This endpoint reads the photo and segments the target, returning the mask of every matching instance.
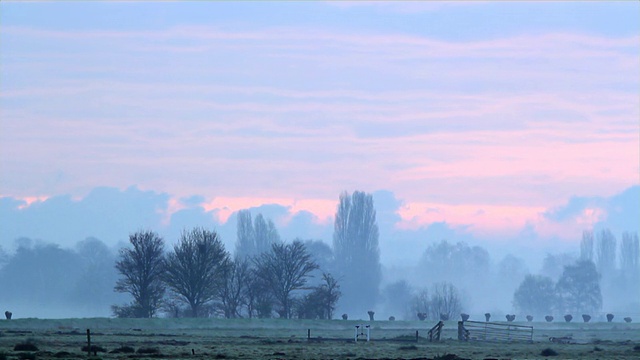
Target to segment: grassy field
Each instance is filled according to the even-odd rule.
[[[640,324],[612,323],[519,323],[534,326],[533,342],[462,342],[457,340],[457,323],[453,321],[445,323],[441,342],[428,342],[427,330],[436,323],[412,321],[323,321],[262,319],[122,319],[97,318],[93,319],[61,319],[57,320],[23,319],[0,321],[0,358],[13,359],[83,359],[89,357],[82,347],[87,345],[86,329],[91,329],[92,344],[99,350],[91,358],[100,359],[370,359],[544,359],[543,350],[550,349],[557,353],[552,359],[640,359]],[[353,341],[355,325],[371,325],[371,341]],[[571,343],[561,344],[549,342],[550,337],[571,337]],[[27,349],[18,351],[16,345]],[[31,344],[38,348],[30,348],[25,344]],[[308,340],[308,330],[312,336]],[[416,330],[419,336],[416,342]]]

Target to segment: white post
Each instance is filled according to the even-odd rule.
[[[371,341],[370,340],[370,325],[368,325],[366,326],[367,332],[367,342]]]

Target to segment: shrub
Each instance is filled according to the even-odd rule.
[[[116,354],[121,353],[134,353],[135,351],[136,350],[132,347],[128,346],[122,346],[118,348],[111,351],[109,352],[112,353]]]
[[[554,350],[550,348],[547,348],[541,351],[541,355],[546,357],[547,356],[555,356],[559,354]]]
[[[139,348],[136,353],[141,354],[158,354],[160,353],[159,349],[155,348]]]
[[[94,353],[101,352],[105,352],[108,351],[104,348],[100,346],[96,345],[91,345],[90,351],[93,352]],[[88,352],[89,351],[89,347],[85,345],[81,349],[81,351],[86,352]]]
[[[20,343],[15,345],[13,350],[16,351],[38,351],[38,347],[32,343],[30,342],[23,342],[25,343]]]

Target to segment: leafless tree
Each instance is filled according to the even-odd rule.
[[[179,296],[180,300],[189,306],[193,317],[203,316],[202,309],[217,297],[222,282],[224,270],[229,263],[229,256],[218,236],[215,232],[199,228],[195,228],[190,231],[183,231],[180,241],[166,257],[166,269],[164,279],[168,287]]]
[[[429,293],[427,288],[423,288],[416,293],[412,298],[411,305],[413,313],[421,320],[425,320],[430,314],[430,304]]]
[[[164,240],[155,233],[150,231],[140,231],[129,236],[130,248],[124,248],[120,250],[120,254],[115,266],[122,277],[117,280],[114,290],[118,292],[129,293],[133,296],[134,300],[128,311],[123,311],[133,316],[149,318],[155,315],[161,304],[165,289],[161,279],[164,270],[163,263]],[[114,306],[114,311],[123,310],[123,307]]]
[[[225,318],[234,318],[241,317],[240,310],[244,300],[245,288],[248,283],[248,277],[251,276],[248,261],[237,258],[233,261],[231,261],[228,265],[223,267],[223,271],[222,275],[223,279],[223,283],[220,288],[219,293],[220,306],[224,314]]]
[[[288,244],[279,243],[273,244],[270,252],[263,253],[254,259],[256,274],[264,285],[270,289],[274,297],[280,306],[280,315],[284,318],[290,318],[292,306],[292,297],[291,293],[295,290],[302,289],[306,284],[309,273],[318,268],[318,266],[307,251],[302,242],[298,241]]]
[[[430,303],[431,317],[434,319],[442,319],[442,317],[446,317],[448,319],[455,319],[462,310],[462,306],[460,296],[458,290],[453,284],[445,282],[434,284]]]

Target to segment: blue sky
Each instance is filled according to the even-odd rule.
[[[0,193],[6,215],[20,218],[2,240],[3,245],[18,236],[44,237],[28,224],[53,218],[62,230],[52,240],[98,235],[114,243],[133,225],[123,219],[118,233],[104,232],[104,224],[87,220],[83,232],[70,234],[55,213],[91,198],[102,188],[116,189],[121,202],[108,207],[116,218],[137,193],[154,194],[141,212],[160,213],[152,222],[130,215],[146,226],[159,226],[171,236],[173,214],[190,224],[208,219],[214,226],[233,228],[234,211],[271,205],[280,210],[278,223],[290,236],[319,237],[330,243],[331,221],[340,192],[358,190],[389,195],[390,205],[380,205],[389,225],[380,247],[389,250],[382,260],[392,262],[411,256],[411,249],[448,236],[488,245],[515,244],[543,250],[557,243],[569,249],[576,244],[583,229],[610,224],[618,231],[639,231],[636,209],[621,213],[606,204],[622,196],[634,203],[639,177],[640,4],[636,2],[187,2],[94,2],[29,3],[1,2],[0,11]],[[561,208],[572,208],[565,216],[556,216]],[[301,220],[288,229],[291,219]],[[427,229],[447,229],[431,234]]]

